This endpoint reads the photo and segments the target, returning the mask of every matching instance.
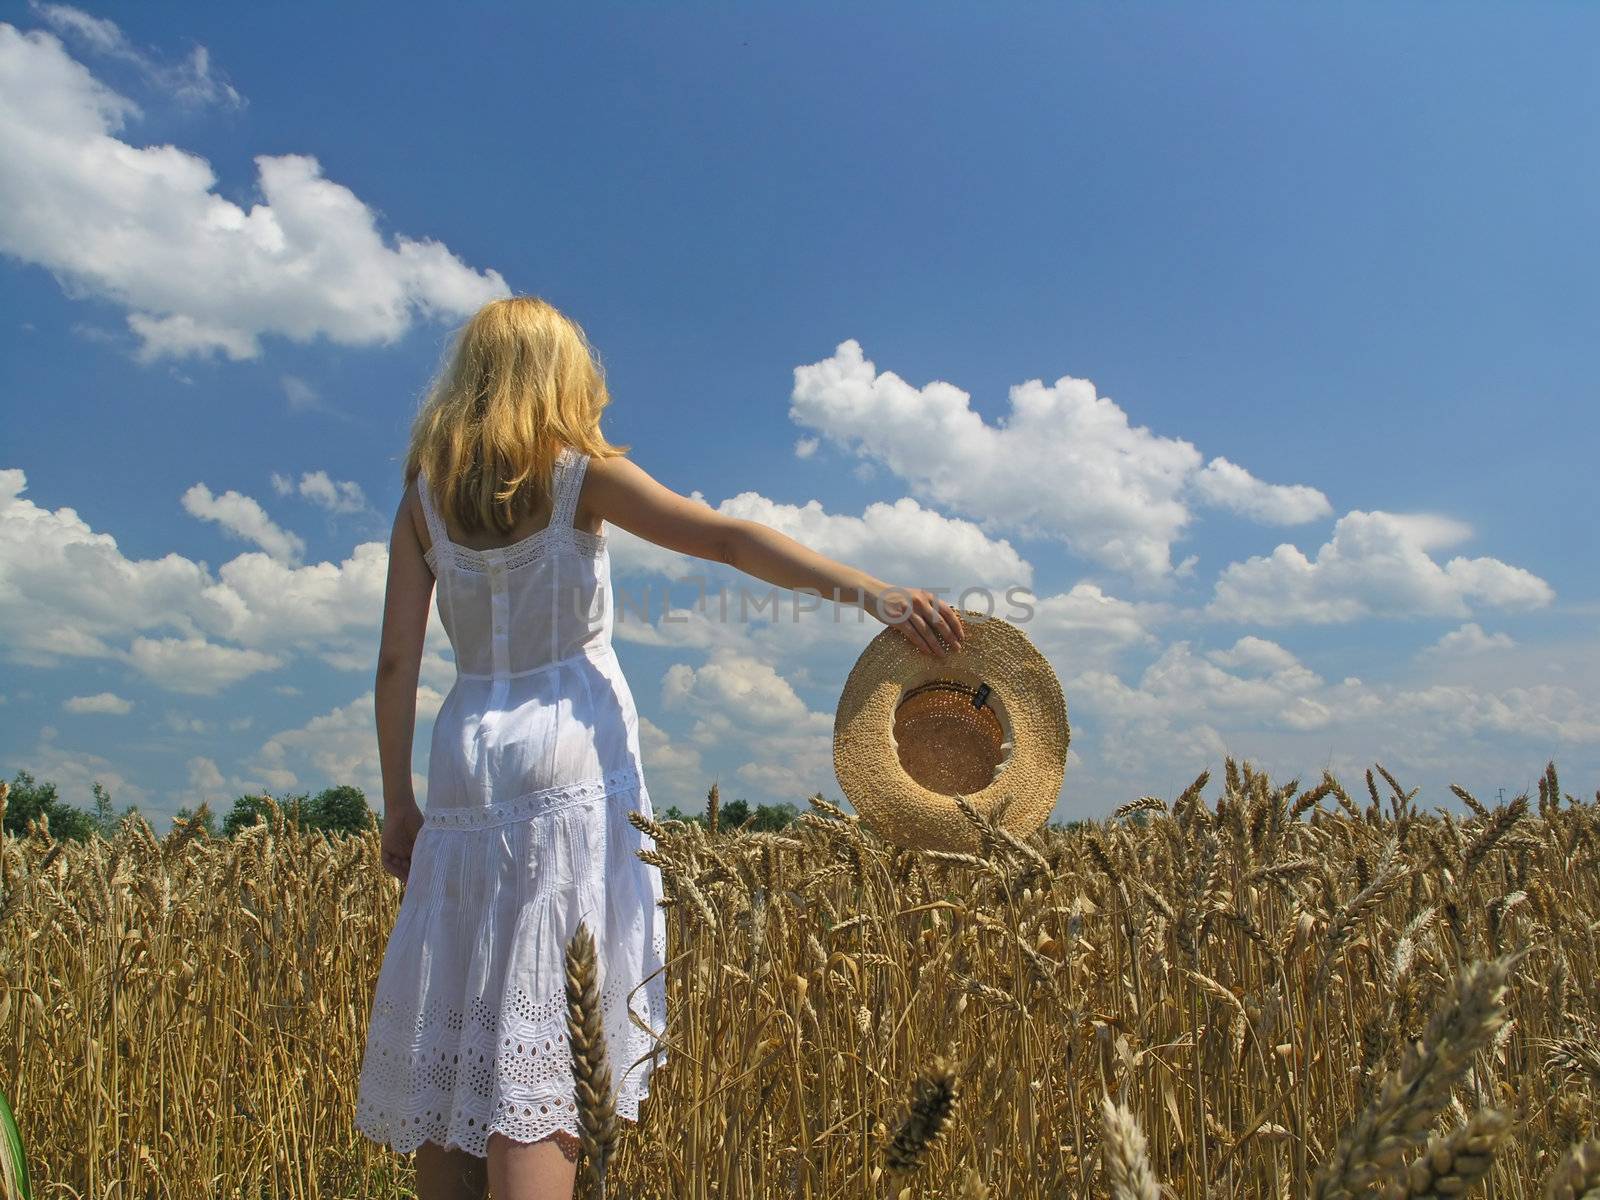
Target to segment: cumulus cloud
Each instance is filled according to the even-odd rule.
[[[1423,649],[1419,654],[1437,656],[1464,656],[1481,654],[1488,651],[1514,648],[1517,644],[1511,636],[1502,632],[1488,634],[1477,622],[1468,622],[1446,633],[1435,643]]]
[[[1368,617],[1427,616],[1465,618],[1473,605],[1509,610],[1538,608],[1549,603],[1555,593],[1543,579],[1491,557],[1456,557],[1441,565],[1428,553],[1470,537],[1470,528],[1447,518],[1358,511],[1349,512],[1336,523],[1331,539],[1310,559],[1292,544],[1280,544],[1271,554],[1229,564],[1220,575],[1205,613],[1217,619],[1260,622],[1269,625],[1346,622]]]
[[[973,585],[1001,591],[1006,587],[1032,584],[1032,567],[1006,540],[991,538],[972,522],[943,516],[910,498],[868,504],[860,517],[826,511],[816,499],[799,506],[770,500],[756,492],[743,492],[718,506],[724,514],[770,526],[824,555],[861,568],[889,583],[955,590]]]
[[[256,357],[263,335],[355,345],[393,343],[418,319],[462,317],[509,289],[497,271],[475,272],[438,242],[397,235],[390,244],[379,231],[374,211],[347,188],[326,178],[317,159],[305,155],[257,156],[259,202],[245,209],[216,192],[217,179],[208,161],[172,145],[140,147],[117,136],[140,111],[134,103],[103,85],[47,31],[25,32],[0,22],[0,250],[50,270],[73,295],[104,298],[124,307],[144,360],[223,354],[236,360]]]
[[[704,768],[700,748],[675,736],[641,714],[639,722],[640,751],[647,770],[646,783],[657,814],[671,804],[686,812],[700,811],[713,776]]]
[[[1304,485],[1271,485],[1258,480],[1246,470],[1223,457],[1214,458],[1191,480],[1195,493],[1204,503],[1227,509],[1262,524],[1283,525],[1300,524],[1331,515],[1332,505],[1320,490]]]
[[[1148,582],[1162,581],[1174,571],[1169,552],[1193,519],[1184,494],[1193,484],[1208,503],[1225,503],[1253,519],[1298,520],[1317,508],[1315,489],[1265,485],[1230,463],[1203,474],[1201,453],[1191,444],[1131,424],[1125,412],[1086,380],[1063,376],[1050,386],[1035,378],[1009,390],[1011,412],[997,425],[988,424],[971,406],[969,393],[940,380],[918,389],[891,371],[879,372],[854,339],[841,343],[829,359],[796,368],[790,417],[872,462],[881,463],[931,501],[977,518],[985,529],[1060,540],[1085,557]]]
[[[126,559],[112,535],[94,532],[71,507],[48,510],[21,496],[27,482],[22,469],[0,469],[0,643],[13,661],[30,666],[54,666],[63,658],[114,658],[119,644],[133,633],[165,630],[192,637],[202,632],[194,615],[194,599],[209,581],[202,566],[175,553],[156,559]]]
[[[818,438],[808,436],[797,439],[794,448],[795,457],[802,459],[807,459],[813,456],[820,444]]]
[[[1173,641],[1143,670],[1124,677],[1114,670],[1092,669],[1064,677],[1080,768],[1068,772],[1064,809],[1071,814],[1102,814],[1114,801],[1158,789],[1169,798],[1206,768],[1216,780],[1223,756],[1248,759],[1278,780],[1316,781],[1325,767],[1352,786],[1374,762],[1381,762],[1409,786],[1424,786],[1420,804],[1455,804],[1445,786],[1456,781],[1480,793],[1501,784],[1519,789],[1554,755],[1566,776],[1583,777],[1600,765],[1592,748],[1600,742],[1600,693],[1594,685],[1600,652],[1594,645],[1521,649],[1468,673],[1470,657],[1411,665],[1402,680],[1327,679],[1280,643],[1251,634],[1224,648],[1203,650],[1188,640]]]
[[[76,714],[126,715],[132,711],[133,705],[131,701],[109,692],[102,692],[92,695],[72,697],[63,702],[63,707],[66,711]]]
[[[1080,582],[1065,592],[1046,596],[1018,595],[1016,607],[1009,603],[997,603],[992,614],[1018,625],[1060,674],[1092,664],[1107,665],[1127,649],[1152,647],[1159,643],[1152,629],[1172,615],[1166,604],[1131,602],[1109,594],[1095,584]]]
[[[87,809],[93,804],[93,784],[99,783],[106,788],[118,809],[134,804],[144,811],[152,798],[151,790],[142,785],[121,766],[86,747],[63,744],[58,731],[53,725],[42,726],[33,746],[14,755],[38,779],[54,782],[62,799],[78,807]]]
[[[214,522],[239,538],[256,544],[273,557],[287,561],[295,561],[304,553],[305,545],[302,539],[274,523],[256,500],[233,490],[215,496],[205,484],[196,482],[183,494],[182,503],[185,510],[197,518]]]
[[[1005,540],[989,536],[974,522],[944,516],[910,498],[869,504],[859,516],[830,512],[814,499],[798,506],[746,491],[721,502],[714,511],[770,526],[824,555],[857,567],[892,584],[950,588],[952,593],[968,586],[985,586],[1001,593],[1007,586],[1032,584],[1032,566]],[[755,588],[765,585],[722,564],[667,550],[612,525],[609,534],[615,577],[657,575],[680,581],[704,578],[708,587],[726,583]],[[689,498],[705,505],[704,496],[696,490]]]
[[[312,654],[338,669],[368,670],[375,666],[387,569],[387,546],[381,542],[359,543],[344,560],[299,565],[260,551],[247,551],[222,564],[214,575],[203,565],[173,552],[156,559],[129,559],[111,535],[92,530],[72,508],[45,509],[22,495],[28,484],[23,470],[0,468],[0,654],[24,666],[54,667],[66,658],[121,660],[163,686],[186,692],[205,692],[281,664],[296,655]],[[449,644],[435,612],[431,612],[424,647],[424,678],[434,682],[452,671],[442,656]]]
[[[283,659],[255,650],[228,646],[209,641],[202,637],[155,639],[141,636],[134,639],[128,651],[122,657],[145,676],[168,690],[194,694],[214,694],[252,675],[283,666]]]
[[[770,798],[798,801],[831,773],[832,712],[811,711],[792,686],[771,664],[733,650],[718,649],[702,667],[676,663],[663,676],[661,695],[664,708],[694,714],[687,742],[701,751],[713,749],[735,760],[734,779]]]
[[[335,481],[323,470],[303,473],[297,485],[291,476],[273,472],[270,478],[275,491],[282,497],[297,494],[334,513],[354,513],[367,511],[368,505],[363,489],[355,481]]]
[[[1217,666],[1248,672],[1274,673],[1288,670],[1294,667],[1297,661],[1294,655],[1282,646],[1272,641],[1251,635],[1239,638],[1230,649],[1208,651],[1206,657]]]
[[[244,778],[260,778],[270,789],[282,792],[302,785],[303,778],[355,784],[376,804],[381,804],[382,776],[374,734],[375,694],[369,690],[351,701],[311,718],[304,725],[275,733],[244,766]],[[445,697],[439,691],[422,684],[417,691],[417,721],[432,721]],[[419,804],[426,803],[426,777],[413,771],[413,787]]]

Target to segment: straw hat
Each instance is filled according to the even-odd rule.
[[[978,813],[997,818],[1001,826],[1022,838],[1044,825],[1060,793],[1070,735],[1062,689],[1050,664],[1017,626],[986,613],[958,610],[966,636],[960,649],[939,658],[917,649],[894,627],[883,628],[868,644],[848,676],[835,714],[834,767],[842,790],[864,822],[885,839],[906,848],[974,852],[980,847],[977,832],[952,799],[962,794]]]

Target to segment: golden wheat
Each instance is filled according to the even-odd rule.
[[[1457,811],[1431,810],[1377,763],[1359,805],[1329,771],[1308,791],[1227,759],[1216,805],[1206,802],[1207,771],[1169,802],[1143,795],[1108,820],[1016,838],[962,802],[982,849],[972,854],[902,851],[819,795],[783,835],[707,829],[702,823],[633,819],[655,844],[640,856],[662,871],[668,921],[669,1064],[654,1077],[639,1127],[615,1118],[582,945],[568,947],[574,1066],[586,1112],[587,1189],[633,1196],[1105,1197],[1111,1189],[1189,1200],[1361,1193],[1584,1196],[1600,1188],[1599,1091],[1600,805],[1563,794],[1552,763],[1530,797],[1491,807],[1456,787]],[[207,838],[198,819],[160,838],[134,818],[111,841],[59,842],[42,818],[0,842],[0,1082],[17,1115],[38,1194],[205,1196],[397,1196],[410,1186],[411,1165],[356,1135],[351,1110],[373,983],[401,890],[380,868],[376,832],[336,841],[294,827],[273,807],[264,822],[226,840]]]

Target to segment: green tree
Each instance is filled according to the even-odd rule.
[[[377,824],[377,819],[362,790],[352,785],[339,785],[324,789],[310,803],[310,823],[312,827],[334,834],[360,834],[372,824]]]
[[[243,829],[267,819],[267,802],[270,798],[265,794],[251,794],[237,797],[223,820],[222,830],[225,836],[231,838]]]
[[[45,816],[52,837],[63,840],[86,841],[96,830],[95,820],[90,814],[61,800],[56,785],[49,781],[40,782],[29,772],[20,768],[11,781],[4,822],[6,832],[21,835],[26,833],[29,822]]]
[[[724,833],[735,831],[748,822],[748,832],[777,832],[789,828],[797,819],[800,811],[796,805],[787,802],[775,805],[758,805],[752,812],[746,798],[720,802],[718,820],[719,830]],[[675,805],[670,805],[663,809],[655,809],[655,819],[662,821],[696,822],[704,826],[708,823],[708,813],[686,814]]]
[[[751,826],[751,831],[766,832],[779,832],[788,828],[797,820],[799,813],[797,806],[788,802],[775,805],[758,805],[755,819]]]
[[[109,839],[114,833],[117,821],[110,795],[106,788],[97,779],[92,786],[95,807],[94,816],[95,825],[102,836]]]

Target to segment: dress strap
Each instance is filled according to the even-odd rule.
[[[445,567],[454,556],[449,551],[450,544],[442,520],[436,509],[430,487],[424,474],[419,472],[416,479],[418,495],[429,531],[432,551],[435,563]]]
[[[555,503],[550,521],[550,526],[568,530],[574,526],[577,505],[582,482],[589,459],[589,455],[581,454],[569,447],[562,447],[561,460],[565,465],[558,478]]]

